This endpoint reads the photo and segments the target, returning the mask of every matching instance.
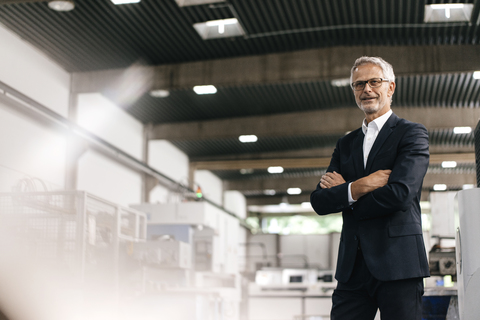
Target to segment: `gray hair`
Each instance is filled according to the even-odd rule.
[[[362,56],[356,60],[351,70],[350,81],[350,83],[352,83],[352,79],[355,69],[359,66],[367,64],[373,64],[378,66],[382,69],[384,77],[392,82],[396,81],[395,80],[395,77],[392,65],[381,58],[380,57],[376,57]]]

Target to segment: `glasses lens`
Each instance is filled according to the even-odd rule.
[[[363,90],[365,86],[365,82],[363,81],[357,81],[352,84],[354,89],[354,90],[359,91],[359,90]]]
[[[369,86],[373,88],[378,87],[382,84],[382,79],[380,78],[376,78],[368,80],[368,82]]]

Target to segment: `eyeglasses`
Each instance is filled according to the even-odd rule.
[[[366,83],[368,83],[371,88],[376,88],[381,86],[383,82],[388,82],[391,80],[379,78],[374,78],[364,81],[357,81],[352,83],[351,85],[354,90],[357,91],[363,90],[365,87]]]

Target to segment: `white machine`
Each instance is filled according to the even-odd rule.
[[[238,320],[240,315],[241,287],[241,280],[238,268],[238,237],[239,221],[217,207],[205,201],[182,202],[161,204],[145,203],[131,206],[147,214],[147,231],[148,239],[146,243],[135,246],[136,257],[143,262],[143,299],[153,299],[148,308],[155,306],[162,314],[162,318],[177,320],[191,319],[196,320],[212,319],[219,320]],[[166,301],[171,300],[168,304],[158,307],[159,301]]]
[[[458,203],[459,223],[456,238],[458,293],[460,317],[461,320],[475,320],[479,318],[480,312],[480,304],[478,303],[480,295],[480,251],[478,248],[480,241],[480,234],[478,231],[480,228],[480,188],[475,188],[459,191],[457,197]]]

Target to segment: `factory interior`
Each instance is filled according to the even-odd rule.
[[[480,320],[480,252],[478,248],[480,221],[480,189],[477,184],[480,169],[480,0],[60,0],[0,0],[0,284],[0,320],[156,320],[329,320],[343,214],[316,215],[310,204],[310,196],[328,167],[337,139],[361,126],[364,115],[356,105],[350,82],[350,69],[358,56],[380,56],[393,65],[396,87],[391,110],[400,117],[422,124],[428,129],[430,160],[421,195],[422,227],[431,276],[424,279],[423,320]]]

